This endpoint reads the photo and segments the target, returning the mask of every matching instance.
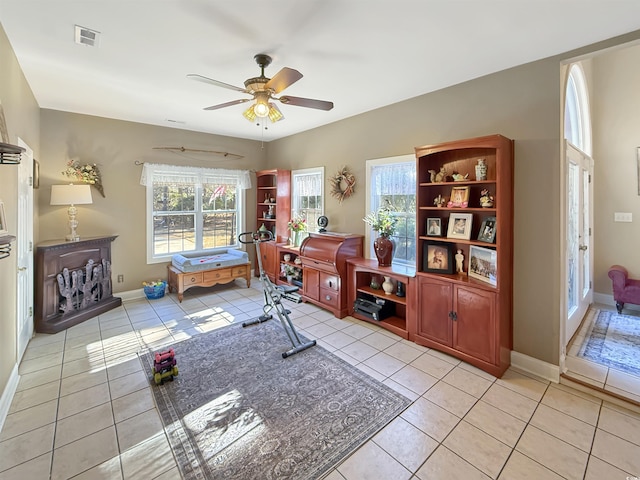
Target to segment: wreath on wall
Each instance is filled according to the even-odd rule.
[[[340,204],[344,199],[348,198],[355,193],[355,188],[356,180],[354,175],[350,173],[347,167],[345,166],[331,178],[331,195],[338,199]]]

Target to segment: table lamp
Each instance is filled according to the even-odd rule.
[[[70,234],[66,236],[66,241],[78,242],[80,239],[76,232],[78,222],[76,219],[77,210],[75,205],[88,204],[92,204],[92,197],[89,185],[76,185],[71,184],[67,185],[52,185],[50,205],[69,205],[68,211]]]

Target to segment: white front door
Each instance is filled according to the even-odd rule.
[[[19,364],[34,330],[33,297],[33,280],[34,276],[33,267],[33,186],[33,151],[19,138],[18,145],[25,148],[18,172],[18,212],[16,241],[17,269],[17,362]]]
[[[567,292],[567,319],[565,327],[565,346],[569,342],[579,326],[589,306],[593,300],[592,278],[593,272],[592,226],[593,222],[593,186],[592,182],[593,164],[593,159],[566,140],[565,142],[565,159],[567,167],[567,214],[566,237],[567,279],[568,283]]]

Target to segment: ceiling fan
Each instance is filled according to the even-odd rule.
[[[203,110],[214,110],[255,100],[254,104],[249,107],[243,114],[245,118],[252,122],[258,117],[263,118],[268,117],[273,123],[283,119],[283,115],[272,100],[278,101],[286,105],[298,106],[328,111],[334,107],[333,102],[290,96],[275,96],[303,77],[301,73],[294,69],[284,67],[272,78],[265,77],[264,70],[272,62],[272,58],[265,54],[258,54],[253,56],[261,70],[261,76],[250,78],[244,81],[245,88],[239,87],[196,74],[190,74],[186,77],[199,81],[221,87],[252,95],[254,98],[245,98],[207,107]]]

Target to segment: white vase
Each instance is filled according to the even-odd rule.
[[[483,181],[487,179],[487,166],[485,160],[486,159],[479,159],[477,165],[475,166],[476,180],[479,181]]]
[[[393,293],[394,287],[392,280],[391,282],[391,277],[387,276],[384,276],[384,281],[382,284],[382,288],[384,291],[386,295],[390,295]]]

